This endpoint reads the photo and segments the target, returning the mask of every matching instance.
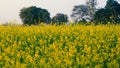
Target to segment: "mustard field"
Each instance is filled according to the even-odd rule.
[[[0,26],[0,68],[120,68],[120,25],[98,25],[96,26],[92,25],[86,26],[88,25],[68,25],[70,26],[62,25],[61,26],[49,25],[43,26],[45,25],[41,26]]]

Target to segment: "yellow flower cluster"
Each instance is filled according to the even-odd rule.
[[[82,25],[63,25],[59,26],[51,25],[46,25],[42,26],[0,26],[0,68],[120,68],[120,26],[118,25],[99,25],[95,26],[91,25],[90,26]]]

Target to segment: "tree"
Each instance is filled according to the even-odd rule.
[[[120,23],[120,4],[116,1],[112,0],[108,0],[106,6],[105,5],[106,10],[109,10],[110,12],[110,18],[111,18],[113,22],[118,23]]]
[[[23,25],[24,24],[32,25],[33,23],[33,25],[38,24],[42,22],[49,23],[50,19],[50,14],[46,9],[38,8],[36,6],[32,6],[27,8],[22,8],[20,12],[20,15],[19,15],[22,21],[23,21]]]
[[[110,6],[114,1],[115,0],[108,0],[106,5],[105,8],[109,8]]]
[[[107,24],[108,22],[109,20],[110,22],[110,12],[107,10],[103,8],[101,9],[99,9],[99,10],[95,12],[94,18],[95,24],[101,23],[102,24]]]
[[[89,14],[91,18],[92,21],[94,19],[94,15],[96,11],[97,7],[96,9],[97,1],[98,0],[87,0],[86,3]]]
[[[95,16],[95,19],[94,19],[96,23],[98,22],[102,23],[106,23],[105,24],[109,22],[114,23],[120,23],[120,4],[116,1],[112,0],[108,0],[106,5],[105,8],[100,9],[97,11],[96,12],[94,16]]]
[[[51,20],[51,21],[54,25],[56,23],[57,25],[61,25],[60,24],[68,22],[68,18],[66,14],[61,13],[57,13]]]
[[[73,11],[71,15],[71,17],[74,21],[75,19],[75,22],[84,22],[89,21],[90,17],[89,16],[88,10],[86,5],[76,5],[78,6],[74,6],[73,10],[71,11]]]
[[[116,1],[112,0],[108,0],[106,5],[105,8],[100,9],[97,11],[96,12],[94,16],[96,18],[94,19],[96,23],[100,22],[101,23],[107,24],[108,22],[115,23],[120,23],[120,4]]]

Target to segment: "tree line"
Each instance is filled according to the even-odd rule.
[[[35,6],[33,6],[26,8],[22,8],[20,13],[20,17],[23,22],[23,24],[33,25],[37,25],[41,23],[51,24],[49,23],[54,24],[55,24],[59,25],[63,23],[68,22],[68,16],[67,15],[62,13],[58,13],[52,18],[50,18],[50,14],[47,9],[43,9]]]
[[[93,22],[95,24],[100,24],[98,23],[103,24],[112,23],[117,24],[115,23],[120,23],[120,5],[117,1],[113,0],[107,0],[107,2],[104,8],[97,9],[96,6],[97,8],[97,0],[86,0],[86,4],[80,5],[75,5],[72,11],[71,17],[73,21],[74,20],[77,23],[86,23],[90,22],[88,23]],[[69,21],[68,18],[69,17],[65,14],[61,13],[57,13],[54,17],[50,18],[50,14],[47,9],[40,8],[35,6],[33,6],[26,8],[22,8],[20,11],[20,15],[19,15],[21,19],[23,22],[23,24],[33,25],[37,25],[42,22],[44,23],[51,24],[49,23],[54,24],[55,24],[59,25],[65,23]]]

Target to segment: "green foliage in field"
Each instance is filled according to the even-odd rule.
[[[87,26],[83,25],[67,26],[63,25],[59,26],[53,26],[49,25],[45,26],[44,25],[42,26],[0,26],[0,68],[46,68],[71,68],[69,67],[76,68],[120,68],[120,26],[118,25],[107,25]]]

